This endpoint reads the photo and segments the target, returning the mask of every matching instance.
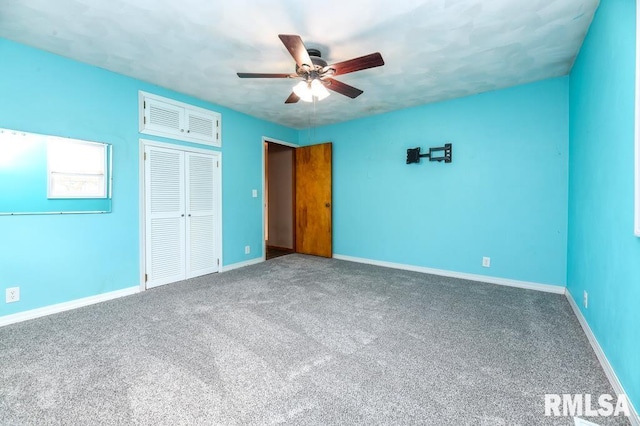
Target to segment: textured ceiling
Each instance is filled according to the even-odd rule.
[[[570,71],[598,4],[598,0],[380,0],[303,2],[298,0],[238,0],[228,1],[180,0],[0,0],[0,36],[172,89],[264,119],[297,128],[327,124],[422,104],[464,96],[566,74]],[[278,38],[280,33],[301,35],[307,47],[319,48],[324,58],[333,63],[379,51],[386,62],[385,66],[340,76],[339,80],[364,90],[364,94],[353,100],[335,93],[315,106],[304,103],[284,105],[295,81],[288,79],[240,80],[235,72],[260,72],[289,73],[294,71],[294,61]]]

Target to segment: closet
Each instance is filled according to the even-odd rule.
[[[218,271],[220,267],[220,249],[221,245],[219,204],[220,172],[220,154],[216,152],[190,151],[185,149],[162,147],[146,143],[144,147],[145,211],[145,277],[146,289]]]

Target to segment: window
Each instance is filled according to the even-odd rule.
[[[107,153],[107,144],[62,139],[50,137],[47,146],[48,178],[48,198],[107,198],[107,180],[106,175]]]

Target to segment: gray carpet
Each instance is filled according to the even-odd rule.
[[[589,393],[598,395],[613,392],[564,296],[293,254],[241,269],[176,283],[125,298],[0,328],[0,423],[4,425],[95,424],[330,424],[530,425],[543,424],[572,425],[571,418],[544,418],[544,393]],[[625,424],[625,419],[590,419],[601,424]]]

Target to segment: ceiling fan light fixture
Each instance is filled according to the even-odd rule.
[[[306,81],[301,81],[293,87],[293,91],[302,101],[307,102],[312,102],[314,97],[319,101],[324,99],[329,96],[329,92],[319,79],[314,79],[310,82]]]
[[[319,101],[324,99],[330,95],[329,91],[327,89],[322,83],[319,79],[315,79],[311,82],[310,86],[312,94],[316,97]]]
[[[307,81],[301,81],[293,87],[293,91],[302,101],[307,102],[312,102],[313,98],[312,91],[310,85]]]

